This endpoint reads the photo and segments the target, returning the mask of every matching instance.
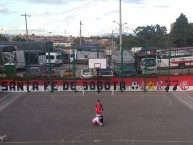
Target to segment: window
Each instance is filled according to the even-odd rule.
[[[57,59],[62,59],[62,56],[61,55],[57,55],[56,58]]]
[[[193,55],[193,48],[191,48],[187,50],[190,55]]]
[[[54,55],[50,55],[50,58],[49,55],[46,55],[46,59],[54,59]]]
[[[71,54],[71,57],[74,57],[75,55],[76,54]]]

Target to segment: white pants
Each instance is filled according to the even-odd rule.
[[[93,124],[98,123],[100,126],[103,125],[100,121],[100,116],[96,115],[96,117],[92,120]]]

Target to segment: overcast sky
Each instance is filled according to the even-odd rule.
[[[0,29],[3,34],[8,33],[17,35],[26,33],[25,28],[25,17],[20,15],[27,15],[27,19],[28,31],[29,35],[33,34],[38,35],[64,35],[68,36],[71,35],[75,36],[79,36],[80,30],[80,20],[82,23],[82,36],[89,36],[100,35],[106,33],[112,33],[112,29],[116,33],[118,33],[119,24],[119,0],[0,0]],[[193,14],[192,10],[193,0],[126,0],[122,0],[121,4],[122,6],[122,24],[127,23],[123,26],[124,32],[132,33],[132,29],[136,29],[139,26],[155,25],[158,24],[161,26],[166,26],[168,33],[170,30],[170,24],[176,21],[176,20],[180,15],[182,13],[187,17],[189,22],[193,22]],[[130,29],[124,28],[125,27],[129,27]],[[116,21],[116,23],[111,21]]]

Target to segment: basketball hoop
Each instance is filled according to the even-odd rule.
[[[101,68],[101,63],[94,63],[94,68],[97,70]]]

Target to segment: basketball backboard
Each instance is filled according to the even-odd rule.
[[[89,59],[89,67],[90,69],[94,69],[99,68],[100,70],[100,68],[104,69],[108,68],[107,67],[106,59]]]

